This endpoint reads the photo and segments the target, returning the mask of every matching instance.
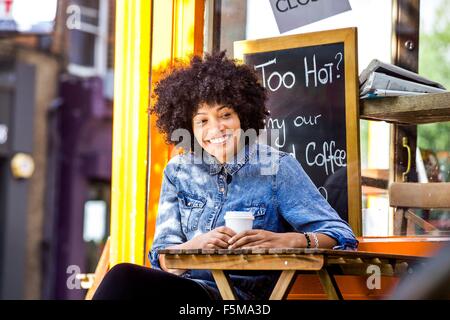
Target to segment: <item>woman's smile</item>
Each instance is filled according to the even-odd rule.
[[[226,143],[232,136],[232,134],[226,134],[224,135],[219,137],[208,139],[210,140],[206,140],[207,143],[210,143],[214,145],[222,145]]]

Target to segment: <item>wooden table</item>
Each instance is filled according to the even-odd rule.
[[[342,295],[334,277],[337,274],[367,275],[367,266],[372,265],[379,265],[382,275],[398,275],[410,270],[414,266],[425,261],[424,257],[341,250],[285,248],[263,249],[237,249],[233,250],[223,249],[192,249],[188,250],[178,249],[159,250],[159,254],[165,254],[165,262],[168,269],[187,269],[210,270],[215,280],[223,300],[236,300],[236,295],[225,272],[227,270],[275,270],[282,272],[270,296],[270,300],[280,300],[286,298],[293,283],[297,273],[317,273],[324,290],[330,299],[342,299]]]

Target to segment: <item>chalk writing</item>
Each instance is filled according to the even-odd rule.
[[[266,76],[265,67],[278,63],[276,58],[259,65],[255,66],[255,70],[261,69],[262,75],[262,82],[264,87],[268,87],[273,93],[283,86],[288,89],[291,89],[295,84],[296,78],[293,72],[289,71],[283,74],[282,74],[277,71],[271,72],[266,82]]]
[[[270,129],[278,129],[281,131],[280,135],[276,138],[274,142],[276,146],[280,148],[284,147],[284,146],[286,142],[286,128],[285,121],[283,118],[282,120],[269,118],[267,122],[267,128]]]
[[[327,176],[331,173],[335,173],[335,167],[345,167],[346,165],[345,159],[346,159],[346,150],[335,149],[335,141],[326,142],[325,141],[322,146],[322,150],[317,150],[319,152],[314,154],[315,150],[316,152],[316,142],[311,142],[307,145],[305,154],[307,166],[314,166],[323,167]]]
[[[318,124],[318,119],[323,116],[320,113],[319,115],[311,116],[297,116],[293,122],[294,126],[296,127],[300,127],[304,125],[306,125],[313,126]]]

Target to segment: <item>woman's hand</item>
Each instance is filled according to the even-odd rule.
[[[229,228],[224,226],[222,226],[212,230],[208,232],[197,236],[192,239],[186,243],[185,248],[194,249],[227,249],[229,246],[229,241],[232,237],[236,235],[236,232]]]
[[[291,248],[302,247],[306,246],[306,242],[304,242],[304,235],[295,232],[285,233],[276,233],[264,230],[258,229],[253,229],[251,230],[247,230],[235,235],[228,241],[229,249],[248,248],[257,248],[255,247],[264,248],[278,248],[282,247],[286,248],[290,247]]]
[[[168,247],[165,249],[227,249],[229,245],[228,241],[234,236],[236,235],[236,232],[229,228],[224,226],[221,226],[203,234],[201,234],[184,243]],[[173,274],[180,275],[188,270],[176,269],[168,269],[165,264],[165,255],[160,253],[159,257],[159,261],[162,269]]]

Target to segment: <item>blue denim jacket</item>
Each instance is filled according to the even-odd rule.
[[[225,225],[224,217],[225,211],[252,211],[255,217],[253,228],[277,232],[314,232],[328,235],[337,241],[336,249],[356,249],[358,243],[349,225],[341,219],[319,192],[296,159],[287,153],[275,149],[265,144],[253,143],[241,149],[232,163],[221,164],[205,151],[202,159],[194,153],[187,153],[173,157],[166,166],[164,173],[153,244],[149,256],[151,264],[154,268],[160,268],[158,257],[158,250],[174,245],[183,243],[202,233],[205,233],[217,227]],[[267,299],[276,282],[279,272],[259,271],[234,272],[228,274],[240,299]],[[201,283],[216,300],[221,298],[210,272],[205,270],[191,270],[182,275]]]

